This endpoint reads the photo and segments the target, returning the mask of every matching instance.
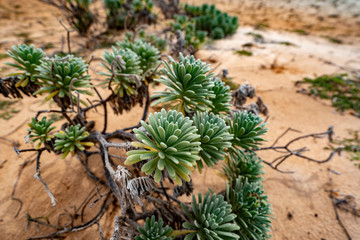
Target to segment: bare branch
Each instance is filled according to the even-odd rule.
[[[45,149],[40,149],[39,148],[38,153],[36,160],[36,172],[34,176],[37,179],[41,181],[43,185],[51,200],[51,202],[52,206],[56,206],[56,200],[51,192],[48,187],[46,183],[43,179],[40,174],[40,157],[42,153]]]
[[[300,131],[290,128],[286,129],[274,142],[270,147],[266,147],[257,149],[254,149],[254,151],[272,150],[283,154],[276,158],[271,162],[263,160],[264,163],[273,169],[282,173],[288,174],[294,172],[290,171],[281,171],[278,167],[291,157],[294,156],[314,162],[320,164],[328,162],[337,154],[340,154],[343,148],[344,147],[339,147],[330,153],[328,157],[323,160],[319,160],[303,155],[304,152],[309,150],[305,147],[293,150],[289,148],[291,145],[303,139],[310,138],[321,138],[328,137],[329,141],[332,141],[333,136],[334,132],[332,126],[330,126],[327,131],[319,133],[308,134],[295,138],[291,140],[283,146],[275,146],[281,138],[285,136],[288,132],[293,131],[298,132]]]

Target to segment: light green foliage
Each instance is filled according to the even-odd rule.
[[[220,11],[220,10],[216,9],[215,5],[204,4],[201,6],[197,6],[186,4],[185,7],[186,14],[194,18],[196,25],[196,29],[199,30],[206,31],[208,34],[208,36],[214,39],[220,39],[224,37],[235,33],[238,26],[238,21],[237,17],[232,17],[227,14]]]
[[[229,127],[225,125],[225,121],[218,116],[211,113],[210,114],[206,112],[200,113],[199,112],[193,116],[194,125],[197,127],[198,131],[197,133],[200,135],[201,147],[200,155],[202,159],[207,166],[213,166],[220,160],[224,160],[224,155],[226,155],[225,149],[231,146],[231,140],[233,139],[232,135],[228,133]],[[200,172],[203,167],[203,164],[201,160],[197,162],[199,170]]]
[[[262,186],[259,182],[255,182],[249,183],[246,178],[239,177],[234,181],[233,181],[227,186],[226,193],[227,202],[232,205],[232,211],[236,216],[235,221],[240,228],[236,232],[242,240],[261,240],[269,238],[268,232],[270,232],[271,222],[270,217],[271,213],[270,204],[267,203],[267,197],[264,193]]]
[[[234,139],[232,141],[232,145],[234,152],[239,148],[249,150],[252,148],[258,148],[262,141],[266,141],[260,136],[267,132],[266,123],[260,123],[263,121],[260,117],[246,111],[241,112],[237,112],[233,114],[233,121],[231,122],[228,118],[227,123],[230,127],[230,133],[234,135]]]
[[[144,228],[138,227],[138,231],[141,233],[137,237],[136,235],[135,240],[169,240],[173,239],[173,237],[169,237],[173,230],[168,226],[163,227],[163,220],[161,219],[158,221],[155,220],[155,216],[152,216],[150,220],[150,218],[146,218]]]
[[[193,200],[191,206],[192,210],[190,213],[187,207],[182,204],[182,208],[191,220],[191,222],[186,222],[182,224],[185,229],[194,230],[194,231],[186,236],[184,240],[190,240],[196,237],[198,239],[206,239],[229,240],[235,240],[240,238],[234,231],[239,230],[239,226],[233,223],[233,221],[236,217],[236,215],[232,213],[232,206],[225,201],[223,196],[214,194],[210,195],[208,192],[203,199],[201,193],[198,194],[198,202],[193,194]]]
[[[12,50],[8,50],[8,54],[12,59],[16,61],[16,63],[5,63],[8,65],[15,68],[19,72],[18,75],[20,75],[20,81],[16,83],[16,87],[24,87],[30,82],[36,82],[36,77],[35,75],[39,72],[35,69],[40,65],[42,59],[45,57],[45,53],[40,49],[36,48],[32,45],[29,46],[25,44],[12,46]]]
[[[68,99],[72,98],[73,103],[77,103],[77,98],[75,92],[82,94],[92,95],[90,90],[92,87],[90,83],[90,75],[86,74],[88,66],[82,58],[75,57],[72,55],[68,55],[63,58],[56,56],[53,59],[41,61],[41,65],[35,69],[40,73],[35,76],[39,79],[39,83],[43,86],[33,94],[35,95],[38,94],[46,93],[49,95],[44,99],[49,100],[52,98],[64,98]],[[62,101],[64,107],[69,107],[69,102],[65,101]],[[85,103],[84,100],[80,102]],[[59,101],[57,102],[60,106]]]
[[[226,163],[223,167],[223,172],[228,181],[235,181],[239,176],[246,177],[249,182],[257,182],[263,179],[259,176],[264,173],[262,169],[263,167],[261,163],[261,159],[254,153],[245,153],[241,151],[234,151],[236,152],[230,151]]]
[[[193,122],[187,117],[184,117],[181,113],[171,110],[167,112],[162,108],[161,112],[150,114],[148,120],[149,123],[142,121],[142,125],[149,135],[138,129],[134,129],[137,139],[141,142],[133,142],[132,146],[141,148],[142,149],[129,151],[127,153],[128,156],[125,162],[127,166],[142,161],[147,161],[143,166],[141,170],[149,175],[154,173],[154,179],[157,183],[161,180],[163,175],[167,175],[179,185],[183,185],[181,180],[190,181],[190,175],[196,165],[196,161],[200,160],[198,155],[200,150],[199,145],[202,144],[198,141],[199,135],[196,134],[197,130],[195,126],[191,126]]]
[[[357,116],[360,117],[360,77],[352,77],[345,74],[341,74],[337,75],[324,75],[314,78],[304,78],[303,81],[297,83],[306,83],[310,84],[309,89],[311,95],[319,96],[321,98],[325,99],[329,99],[332,101],[332,105],[339,111],[343,111],[351,109],[355,111]]]
[[[50,135],[50,132],[56,128],[55,126],[51,126],[54,122],[55,121],[47,120],[45,116],[44,118],[43,116],[42,120],[38,121],[37,122],[35,118],[32,118],[31,122],[27,125],[31,128],[27,129],[30,133],[29,138],[33,144],[38,141],[40,142],[34,148],[39,149],[42,144],[52,140],[51,139],[55,136]]]
[[[204,62],[195,59],[194,56],[189,56],[185,57],[180,53],[180,60],[177,62],[170,58],[170,64],[166,61],[164,61],[165,68],[161,70],[163,74],[160,79],[155,80],[166,85],[169,91],[158,92],[152,96],[159,99],[152,104],[155,105],[161,103],[174,102],[177,104],[173,107],[178,111],[184,113],[189,113],[193,111],[203,111],[211,110],[212,106],[212,102],[210,99],[216,97],[211,89],[214,85],[213,80],[213,75],[210,71],[210,66]]]
[[[73,156],[77,150],[85,150],[85,147],[89,147],[95,145],[91,142],[83,142],[84,139],[89,136],[89,132],[85,131],[85,127],[81,127],[81,125],[79,124],[75,126],[72,125],[64,130],[54,134],[57,139],[55,141],[55,150],[61,150],[61,152],[63,152],[62,158],[64,158],[71,152]]]
[[[106,80],[103,84],[109,84],[110,80],[112,80],[111,85],[115,93],[121,98],[125,95],[129,96],[138,94],[137,87],[140,83],[139,83],[134,75],[139,75],[143,72],[140,67],[140,57],[136,53],[129,49],[120,49],[113,47],[111,53],[106,50],[102,59],[103,61],[102,66],[106,68],[107,72],[100,74],[107,76]],[[114,72],[115,76],[112,76]]]
[[[212,105],[213,105],[211,111],[216,114],[226,114],[230,113],[230,109],[231,105],[230,102],[232,98],[230,88],[230,87],[224,84],[226,83],[217,78],[215,78],[214,85],[211,90],[212,90],[216,97],[212,98],[211,97]]]
[[[140,67],[145,75],[145,73],[146,73],[150,74],[152,70],[154,70],[159,63],[160,55],[160,51],[155,47],[145,41],[141,39],[137,39],[137,40],[133,42],[128,40],[116,43],[118,47],[124,49],[129,49],[136,53],[140,58]]]

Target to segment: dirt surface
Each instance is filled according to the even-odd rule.
[[[209,61],[217,67],[216,72],[226,67],[235,82],[241,84],[247,82],[256,87],[256,92],[269,107],[269,131],[266,137],[268,146],[289,127],[300,130],[301,133],[291,132],[279,141],[280,145],[299,135],[326,131],[329,126],[334,126],[336,137],[347,137],[347,129],[360,130],[360,120],[348,113],[341,114],[335,111],[330,102],[317,99],[295,92],[300,89],[293,84],[304,77],[325,74],[339,73],[360,69],[359,18],[343,9],[345,3],[339,7],[342,11],[337,12],[330,7],[326,9],[324,1],[315,1],[322,6],[316,11],[306,10],[305,0],[302,8],[292,3],[275,5],[265,4],[266,1],[209,1],[217,2],[217,6],[239,16],[241,26],[234,36],[205,46],[197,53],[197,57]],[[95,186],[99,187],[102,194],[107,190],[97,185],[90,179],[77,159],[69,157],[63,160],[53,154],[44,153],[41,163],[42,175],[57,200],[57,205],[53,208],[41,183],[33,177],[35,171],[34,154],[24,153],[19,157],[14,153],[12,143],[0,139],[0,239],[25,239],[56,230],[42,225],[37,229],[34,223],[28,224],[26,218],[27,214],[34,218],[39,217],[47,217],[52,224],[69,223],[68,214],[58,215],[65,212],[81,212],[81,205],[88,195],[95,192]],[[294,171],[294,174],[282,174],[265,166],[264,185],[274,212],[272,239],[347,239],[336,218],[329,194],[329,167],[340,175],[332,174],[334,189],[338,190],[339,198],[351,194],[359,204],[360,196],[360,170],[344,156],[336,156],[332,161],[321,165],[293,157],[287,160],[282,166],[282,170]],[[60,49],[66,33],[57,20],[61,15],[57,10],[34,0],[3,0],[0,4],[0,53],[4,53],[11,45],[25,41],[32,42],[38,47],[44,47],[49,54]],[[39,110],[48,108],[48,104],[36,98],[26,98],[11,106],[20,111],[9,120],[0,119],[0,136],[20,143],[19,148],[30,148],[23,142],[27,127],[25,123]],[[224,181],[216,175],[216,169],[206,169],[203,174],[194,173],[193,177],[196,191],[204,192],[211,187],[215,192],[224,189]],[[109,131],[136,124],[143,113],[141,107],[136,107],[128,113],[121,116],[111,116],[109,124]],[[323,149],[328,142],[324,139],[311,139],[302,142],[297,147],[307,146],[311,150],[306,155],[324,160],[330,152]],[[339,209],[340,216],[352,239],[360,239],[360,219]],[[111,235],[114,217],[119,213],[111,209],[99,222],[106,237]],[[99,239],[97,226],[95,225],[87,230],[69,235],[66,239]],[[18,217],[13,218],[19,208],[19,202],[11,199],[12,190],[22,164],[26,161],[30,161],[24,169],[18,182],[14,197],[22,200],[23,205]],[[234,52],[242,49],[242,45],[250,42],[255,45],[250,49],[252,56],[241,56]],[[92,208],[85,208],[84,222],[96,214],[100,206],[99,202]],[[95,157],[90,159],[90,167],[101,177],[100,159]],[[72,40],[74,49],[86,45],[86,40],[81,38],[74,33]],[[100,123],[96,127],[101,128],[103,114],[99,111],[90,113],[89,118]],[[278,156],[272,152],[265,151],[258,154],[265,160],[270,161]],[[10,71],[4,64],[9,58],[0,59],[0,75],[3,76]],[[99,60],[94,60],[90,69],[92,74],[100,71]],[[101,56],[103,50],[81,52],[89,59],[91,55]],[[253,37],[247,33],[254,33],[263,35],[264,42],[255,42]],[[343,40],[344,44],[335,44],[323,36],[331,36]],[[301,35],[293,31],[304,28],[310,35]],[[262,30],[253,29],[261,23],[265,23],[269,26]],[[81,224],[80,216],[73,224]],[[288,42],[294,44],[289,46],[278,42]],[[55,124],[61,126],[61,120]]]

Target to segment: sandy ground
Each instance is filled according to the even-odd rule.
[[[261,1],[246,1],[241,7],[238,1],[217,1],[219,7],[239,16],[241,26],[235,35],[229,38],[215,42],[197,53],[197,57],[206,60],[210,58],[215,66],[220,64],[217,70],[227,68],[236,83],[242,84],[246,81],[255,86],[257,95],[262,97],[269,108],[269,133],[265,136],[270,145],[283,131],[290,127],[299,130],[304,134],[325,131],[330,125],[334,126],[336,137],[347,137],[347,129],[360,129],[360,120],[347,113],[341,114],[335,111],[329,102],[296,93],[295,81],[316,75],[337,73],[360,68],[360,51],[358,18],[351,14],[335,18],[331,17],[328,9],[317,12],[299,12],[302,8],[290,11],[288,5],[276,6],[268,6]],[[274,212],[272,239],[347,239],[337,221],[329,195],[329,167],[341,175],[333,175],[334,187],[341,194],[354,196],[358,204],[360,197],[360,171],[345,157],[336,156],[331,162],[321,165],[296,158],[291,158],[282,165],[282,170],[291,170],[296,173],[284,175],[265,166],[264,185]],[[16,179],[21,163],[34,158],[32,154],[24,153],[19,157],[15,155],[12,145],[4,141],[0,141],[0,162],[7,160],[0,166],[0,239],[24,239],[53,231],[43,226],[36,228],[34,224],[28,225],[26,219],[28,213],[32,218],[47,216],[51,223],[58,224],[58,214],[65,212],[73,213],[90,193],[95,191],[94,182],[88,178],[85,171],[76,158],[69,157],[63,160],[52,154],[45,153],[42,159],[41,172],[57,200],[57,207],[52,207],[42,185],[33,176],[35,172],[35,165],[33,161],[24,168],[14,196],[24,202],[18,217],[14,218],[19,206],[18,202],[11,200],[12,187]],[[56,20],[61,14],[56,10],[34,0],[5,0],[0,2],[0,54],[13,44],[29,39],[42,48],[52,42],[57,48],[47,48],[48,54],[58,49],[65,33]],[[39,99],[25,98],[14,106],[21,111],[8,121],[0,119],[0,136],[20,142],[20,148],[26,148],[30,146],[25,144],[26,122],[39,110],[48,108],[48,103],[42,103]],[[202,174],[193,174],[196,191],[205,192],[209,187],[216,191],[224,189],[223,180],[216,176],[214,169],[208,169]],[[137,107],[124,116],[111,116],[109,124],[109,131],[132,125],[140,118],[142,109]],[[324,160],[330,152],[323,149],[327,143],[326,139],[309,139],[295,147],[306,146],[312,150],[307,155]],[[339,210],[340,216],[353,239],[360,239],[360,220],[349,213]],[[251,57],[237,55],[234,51],[242,49],[241,45],[253,41],[253,37],[246,33],[251,32],[258,33],[264,36],[265,43],[256,43]],[[69,235],[66,239],[100,239],[95,225],[85,231]],[[112,230],[113,218],[119,214],[111,209],[99,223],[108,238]],[[98,158],[90,158],[90,166],[98,175],[102,174]],[[90,209],[86,209],[84,219],[86,221],[96,214],[99,204]],[[102,124],[102,111],[90,113],[89,117],[99,122],[98,129]],[[263,31],[254,30],[253,26],[265,20],[270,27]],[[261,152],[260,157],[271,162],[277,155],[271,152]],[[311,34],[306,36],[297,34],[292,31],[310,25],[314,26],[305,29]],[[331,43],[324,37],[329,35],[344,40],[344,44]],[[4,64],[9,59],[1,59],[0,64],[1,77],[8,72]],[[74,48],[84,44],[82,39],[73,34]],[[291,133],[281,140],[280,145],[301,134]],[[94,61],[91,66],[92,73],[99,71],[99,61]],[[273,43],[286,40],[296,46],[289,46]],[[67,215],[62,215],[59,220],[62,224],[68,222]],[[103,50],[97,50],[88,55],[101,56]],[[255,11],[255,3],[262,6],[259,11]],[[270,66],[275,62],[277,67],[272,70]],[[335,20],[344,24],[333,25]],[[77,219],[74,224],[79,224],[81,219]],[[27,9],[38,9],[37,13]],[[290,12],[298,17],[290,17]],[[319,15],[324,18],[320,22]]]

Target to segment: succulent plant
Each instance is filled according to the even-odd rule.
[[[184,57],[180,52],[179,59],[179,63],[170,58],[170,65],[167,61],[163,61],[166,68],[162,69],[163,76],[155,81],[162,83],[167,86],[169,91],[158,92],[152,97],[159,99],[154,102],[153,105],[161,103],[173,102],[177,103],[174,107],[177,111],[185,113],[185,112],[189,113],[193,111],[202,111],[202,112],[212,109],[212,103],[210,99],[215,97],[215,96],[211,89],[213,87],[213,83],[212,79],[213,75],[210,71],[210,66],[200,60],[196,60],[193,56]]]
[[[157,65],[158,65],[160,57],[160,53],[158,49],[152,45],[141,39],[138,39],[134,42],[127,40],[120,42],[118,42],[117,46],[124,49],[129,49],[136,53],[140,58],[140,67],[145,75],[149,69],[150,70],[154,70]]]
[[[104,3],[107,14],[107,21],[109,28],[114,29],[132,28],[141,23],[151,24],[156,22],[156,16],[153,12],[153,7],[154,5],[152,0],[133,0],[129,1],[123,0],[104,0]]]
[[[15,63],[5,63],[8,65],[15,68],[19,71],[18,75],[21,75],[19,80],[16,85],[16,87],[24,87],[29,84],[35,85],[37,78],[36,76],[39,72],[35,69],[40,65],[41,61],[46,55],[40,48],[35,48],[33,44],[29,46],[25,44],[12,46],[12,50],[8,50],[8,55],[17,62]]]
[[[136,85],[141,85],[133,75],[140,75],[142,72],[140,66],[140,57],[136,53],[129,49],[119,49],[114,47],[112,48],[113,52],[111,53],[106,50],[102,59],[104,61],[101,65],[106,68],[107,72],[100,74],[107,76],[106,80],[103,84],[109,84],[110,80],[115,93],[122,97],[125,95],[131,96],[132,95],[137,94]]]
[[[94,145],[92,142],[82,142],[85,138],[89,136],[89,133],[85,131],[85,127],[81,127],[81,125],[79,124],[75,126],[72,125],[64,130],[54,134],[57,139],[55,141],[55,150],[61,150],[61,152],[63,152],[62,158],[64,158],[71,152],[73,156],[77,150],[85,150],[85,147],[90,147]]]
[[[205,42],[207,34],[207,32],[205,31],[197,30],[196,28],[196,24],[195,19],[189,19],[187,16],[183,15],[175,15],[174,18],[174,22],[171,22],[171,28],[172,32],[177,32],[175,31],[179,30],[185,33],[184,38],[186,40],[186,44],[185,47],[189,47],[190,46],[194,47],[195,50],[198,50],[201,44]]]
[[[270,218],[271,212],[271,205],[267,203],[267,198],[260,183],[256,182],[249,183],[247,179],[240,176],[235,180],[231,182],[227,187],[226,192],[227,201],[231,204],[233,213],[236,214],[235,222],[241,227],[236,232],[240,237],[240,239],[249,240],[260,240],[269,238],[268,232],[270,232],[271,222]]]
[[[262,141],[266,141],[260,136],[267,132],[266,123],[261,123],[263,120],[258,116],[253,114],[246,111],[241,112],[237,112],[233,114],[233,120],[231,123],[230,119],[227,119],[227,123],[230,127],[229,132],[234,135],[234,139],[232,140],[233,150],[239,149],[240,148],[248,150],[251,148],[258,148]]]
[[[53,98],[56,103],[61,107],[69,107],[72,99],[72,103],[77,103],[78,99],[74,93],[76,92],[82,94],[90,95],[92,94],[90,90],[93,87],[90,83],[90,75],[86,74],[88,66],[82,58],[75,57],[72,55],[68,55],[63,58],[59,56],[55,56],[53,59],[41,61],[41,65],[36,68],[40,75],[36,75],[42,87],[34,93],[34,95],[39,94],[46,93],[49,95],[44,99],[49,100]],[[84,101],[80,100],[83,104],[87,104]]]
[[[32,143],[39,141],[35,148],[39,149],[42,144],[51,141],[51,139],[55,136],[50,135],[50,132],[56,128],[57,127],[51,126],[54,122],[55,121],[47,120],[45,116],[44,118],[43,116],[42,120],[38,121],[34,118],[32,118],[31,122],[27,125],[31,128],[27,129],[30,133],[29,137]]]
[[[200,135],[201,147],[200,155],[202,159],[207,166],[213,166],[220,160],[224,160],[225,150],[226,148],[231,147],[231,141],[233,137],[228,131],[229,127],[225,125],[225,121],[218,116],[213,114],[214,113],[202,112],[203,113],[198,112],[193,118],[194,124],[198,129],[197,133]],[[203,167],[202,161],[198,161],[197,164],[200,172]]]
[[[191,220],[191,222],[186,222],[182,224],[185,229],[194,230],[194,231],[186,236],[184,240],[190,240],[196,237],[198,239],[206,239],[229,240],[235,240],[240,238],[234,231],[239,230],[239,226],[232,221],[236,218],[236,215],[232,213],[232,206],[225,201],[223,196],[214,194],[210,196],[209,192],[202,198],[201,192],[198,194],[198,202],[193,194],[193,200],[191,205],[192,209],[191,214],[186,206],[182,204],[182,207],[187,215]]]
[[[211,99],[213,107],[212,107],[211,111],[215,114],[228,114],[230,111],[231,104],[228,102],[230,102],[232,98],[230,90],[230,87],[225,85],[225,83],[218,78],[216,78],[214,82],[214,86],[211,90],[215,93],[215,97]]]
[[[87,33],[89,29],[94,22],[95,18],[93,14],[90,9],[90,6],[92,2],[92,0],[68,0],[66,1],[70,4],[66,5],[67,9],[72,13],[68,17],[68,18],[77,31],[82,34]]]
[[[261,163],[262,162],[260,158],[254,152],[250,153],[245,153],[241,151],[237,151],[233,152],[229,152],[228,158],[225,165],[223,167],[223,172],[228,181],[234,181],[240,176],[248,179],[248,182],[259,182],[263,178],[259,176],[264,173],[262,169],[263,167]]]
[[[151,219],[147,217],[144,226],[144,228],[138,227],[138,231],[140,232],[140,235],[136,236],[134,240],[170,240],[174,238],[169,236],[172,232],[173,231],[171,227],[167,226],[163,227],[164,224],[162,218],[158,221],[155,220],[155,216],[152,216]]]
[[[143,95],[145,94],[144,89],[143,83],[140,77],[142,73],[140,66],[140,57],[136,53],[129,49],[120,49],[113,47],[112,49],[112,53],[105,51],[103,58],[102,66],[106,68],[107,72],[99,74],[107,76],[105,81],[100,85],[104,85],[108,86],[111,80],[111,86],[113,90],[114,94],[111,103],[113,106],[113,110],[117,113],[122,113],[124,109],[128,111],[137,103],[142,104],[143,100]]]
[[[198,141],[199,135],[196,134],[197,130],[190,119],[173,110],[167,112],[163,109],[159,113],[149,114],[148,122],[140,121],[147,134],[138,129],[134,129],[137,139],[141,142],[133,142],[132,146],[143,149],[128,151],[127,154],[128,156],[125,162],[127,166],[142,161],[148,160],[142,167],[142,171],[149,175],[154,173],[154,181],[159,182],[162,178],[162,172],[166,171],[166,175],[175,181],[178,185],[183,185],[181,180],[190,181],[190,175],[196,163],[200,159],[198,155],[200,150],[199,146],[200,142]]]
[[[225,37],[234,33],[238,27],[238,21],[237,17],[232,17],[227,14],[220,11],[220,10],[216,9],[215,5],[204,4],[201,6],[197,6],[186,4],[185,9],[186,13],[194,19],[196,23],[196,29],[206,31],[211,38],[216,39],[220,39]]]

